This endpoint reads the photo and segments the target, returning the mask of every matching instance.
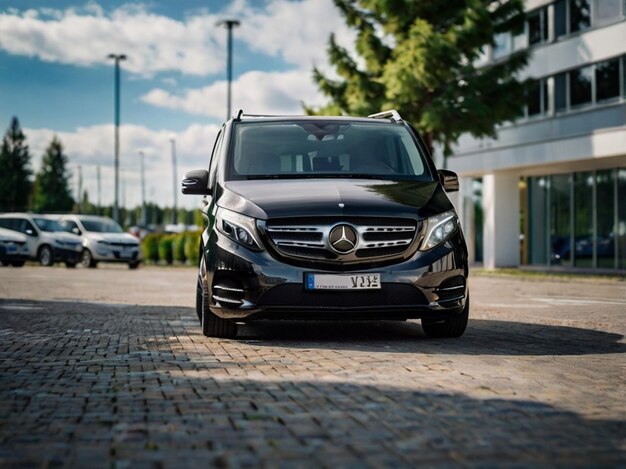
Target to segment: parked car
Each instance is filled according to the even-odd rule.
[[[82,249],[82,242],[78,236],[64,232],[56,220],[52,217],[41,215],[25,213],[6,213],[0,215],[0,227],[24,234],[26,237],[30,259],[38,260],[42,266],[51,266],[58,261],[65,262],[67,267],[74,267],[79,260]]]
[[[0,228],[0,261],[3,266],[11,265],[15,267],[22,267],[28,259],[28,246],[26,236],[11,230]]]
[[[82,242],[81,263],[84,267],[95,268],[100,261],[126,263],[132,269],[137,268],[143,258],[139,245],[139,241],[135,236],[124,232],[120,225],[108,217],[85,215],[64,215],[58,221],[65,231],[72,233],[81,237]]]
[[[237,323],[261,319],[379,319],[402,320],[420,317],[424,331],[429,337],[459,337],[465,331],[469,316],[468,265],[467,248],[455,210],[444,191],[457,191],[460,184],[454,172],[436,169],[417,131],[394,110],[363,118],[352,117],[252,116],[238,112],[221,127],[207,168],[188,172],[182,182],[182,193],[205,195],[203,213],[208,222],[201,239],[196,295],[196,308],[205,336],[236,337]]]

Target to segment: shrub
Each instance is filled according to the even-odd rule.
[[[173,252],[172,248],[173,244],[173,235],[166,235],[161,238],[158,244],[158,250],[159,260],[163,262],[164,261],[167,265],[171,265],[173,262]]]
[[[173,244],[172,248],[173,252],[173,260],[177,262],[185,263],[187,259],[185,252],[185,245],[186,241],[187,233],[180,233],[173,236]]]
[[[184,247],[185,255],[187,259],[191,265],[197,265],[199,260],[199,250],[201,235],[202,231],[197,231],[195,232],[188,232],[185,238],[185,243]]]
[[[154,233],[150,233],[142,240],[141,245],[145,261],[158,262],[159,258],[159,242],[162,235]]]

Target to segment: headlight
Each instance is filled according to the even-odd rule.
[[[217,228],[225,235],[231,239],[251,249],[262,250],[262,244],[256,234],[256,228],[255,219],[238,213],[227,210],[223,208],[219,208],[216,215],[216,220]]]
[[[426,234],[420,248],[422,250],[427,250],[433,248],[447,239],[457,228],[459,224],[455,211],[451,210],[426,219]]]

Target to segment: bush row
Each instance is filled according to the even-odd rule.
[[[199,257],[199,248],[201,231],[195,232],[187,232],[176,234],[154,233],[146,235],[141,244],[145,262],[160,263],[170,265],[174,263],[197,265]]]

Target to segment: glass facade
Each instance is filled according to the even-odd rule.
[[[527,199],[522,216],[528,220],[525,226],[528,253],[524,260],[532,265],[609,269],[626,269],[626,167],[601,170],[533,177],[527,178]]]

